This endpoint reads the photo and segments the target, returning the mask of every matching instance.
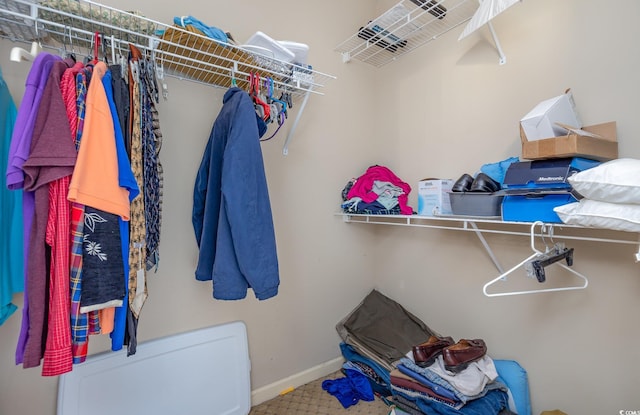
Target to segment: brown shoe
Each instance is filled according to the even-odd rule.
[[[462,339],[455,344],[444,348],[442,352],[445,369],[455,373],[462,371],[472,362],[481,359],[486,353],[487,349],[484,340],[480,339],[475,339],[471,340],[467,339]]]
[[[421,367],[426,367],[432,364],[445,347],[453,345],[455,341],[450,337],[438,337],[432,335],[426,342],[413,346],[412,350],[415,363]]]

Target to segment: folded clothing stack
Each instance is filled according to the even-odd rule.
[[[499,379],[495,363],[486,353],[486,345],[479,339],[462,341],[450,344],[452,366],[458,373],[448,371],[440,354],[431,367],[419,367],[412,357],[413,346],[427,343],[431,339],[445,339],[432,330],[427,325],[396,302],[374,289],[357,307],[337,324],[336,328],[343,341],[339,347],[346,361],[342,369],[360,371],[368,380],[374,392],[393,402],[407,412],[419,414],[431,413],[442,414],[459,413],[473,415],[486,415],[502,413],[515,405],[510,403],[508,386]],[[398,402],[403,400],[411,402],[413,412]],[[442,366],[440,371],[435,365]]]

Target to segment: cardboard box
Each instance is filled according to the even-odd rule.
[[[586,126],[581,129],[571,129],[568,134],[558,137],[554,137],[538,140],[529,140],[527,134],[521,124],[520,131],[520,135],[522,143],[522,158],[533,160],[552,158],[575,157],[582,157],[602,161],[606,161],[618,158],[618,144],[616,134],[616,122],[609,122],[590,126]]]
[[[525,133],[529,141],[544,139],[551,137],[562,136],[566,134],[566,130],[556,124],[560,123],[577,128],[582,128],[582,123],[578,115],[571,91],[567,90],[565,94],[543,101],[536,106],[520,120],[520,124],[521,128]]]
[[[450,200],[448,194],[452,187],[455,181],[452,179],[422,179],[418,185],[418,215],[425,216],[452,215]]]
[[[492,193],[470,192],[450,192],[449,195],[453,215],[492,217],[501,217],[501,206],[504,195]]]

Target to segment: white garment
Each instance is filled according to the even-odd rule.
[[[472,362],[463,370],[457,373],[452,372],[445,369],[442,355],[439,355],[433,364],[427,368],[435,373],[439,376],[447,381],[461,393],[468,396],[474,396],[479,394],[485,387],[489,383],[495,380],[499,376],[492,359],[487,355],[476,361]]]

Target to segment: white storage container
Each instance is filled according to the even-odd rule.
[[[418,215],[425,216],[452,215],[452,212],[450,199],[448,195],[455,181],[452,179],[423,179],[418,184]]]
[[[307,64],[309,46],[306,44],[283,40],[285,41],[278,41],[278,43],[287,49],[294,53],[293,63],[298,64],[303,66]]]
[[[258,31],[253,35],[250,38],[242,47],[251,52],[263,55],[268,57],[277,59],[288,63],[293,62],[295,56],[293,52],[282,45],[278,42],[262,32]]]

